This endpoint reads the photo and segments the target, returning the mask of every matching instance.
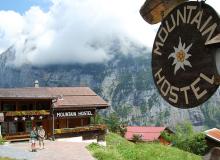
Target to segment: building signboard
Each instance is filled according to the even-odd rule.
[[[164,18],[158,31],[154,43],[152,53],[152,69],[154,82],[159,92],[164,99],[173,106],[180,108],[190,108],[198,106],[206,101],[214,94],[218,87],[214,82],[217,72],[213,49],[206,46],[205,44],[218,34],[217,26],[219,25],[219,16],[213,8],[203,2],[197,2],[194,1],[182,3],[173,10]]]
[[[70,118],[79,117],[88,116],[92,116],[94,115],[94,111],[92,110],[86,110],[84,111],[57,111],[54,113],[56,118]]]

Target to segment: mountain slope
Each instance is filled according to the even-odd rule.
[[[38,66],[33,66],[27,63],[19,67],[15,67],[12,63],[16,56],[15,51],[12,47],[2,54],[0,56],[0,87],[28,87],[33,86],[33,82],[37,79],[40,83],[40,86],[71,86],[88,85],[111,104],[111,108],[103,113],[116,111],[125,122],[126,120],[129,124],[138,125],[162,125],[173,126],[177,123],[185,120],[189,120],[199,129],[207,125],[210,127],[216,127],[220,121],[219,115],[220,111],[218,105],[220,104],[219,97],[219,90],[208,102],[201,106],[193,109],[183,110],[172,107],[163,100],[162,100],[155,87],[152,79],[150,54],[148,50],[137,46],[133,46],[132,50],[128,50],[126,54],[122,54],[118,46],[111,49],[112,59],[106,63],[100,64],[89,64],[85,65],[77,64]]]

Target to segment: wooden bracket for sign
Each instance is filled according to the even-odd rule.
[[[161,22],[166,15],[177,6],[182,3],[187,1],[189,0],[146,0],[146,1],[143,5],[140,10],[140,13],[143,19],[150,24],[155,24]]]

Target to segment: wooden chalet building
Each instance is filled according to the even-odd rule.
[[[214,147],[220,147],[220,130],[216,128],[212,128],[212,129],[207,130],[204,132],[206,136],[206,143],[208,147],[207,151],[208,149],[208,151]]]
[[[91,120],[94,119],[98,110],[107,108],[108,104],[100,97],[93,91],[87,87],[40,87],[36,87],[26,88],[22,88],[0,89],[0,119],[1,133],[3,137],[10,141],[17,140],[27,139],[33,126],[39,127],[38,126],[42,125],[46,132],[47,137],[58,137],[79,136],[83,136],[83,138],[89,138],[105,134],[106,127],[102,125],[91,124]]]
[[[152,142],[157,141],[161,143],[161,144],[168,145],[172,143],[167,141],[161,136],[161,133],[165,131],[170,134],[174,134],[169,128],[165,127],[161,127],[145,126],[128,126],[126,130],[125,137],[127,140],[132,141],[133,141],[133,136],[135,135],[139,135],[141,137],[142,141],[147,142]]]

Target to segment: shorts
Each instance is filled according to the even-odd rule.
[[[44,138],[40,137],[37,139],[40,141],[44,141]]]
[[[31,143],[34,144],[36,143],[36,140],[35,139],[31,139]]]

